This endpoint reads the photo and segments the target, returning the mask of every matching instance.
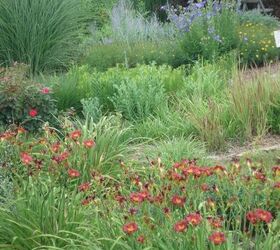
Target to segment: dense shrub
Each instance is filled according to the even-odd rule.
[[[72,107],[77,111],[82,111],[82,104],[80,101],[83,99],[93,98],[93,102],[98,103],[99,108],[95,107],[104,113],[115,111],[115,107],[113,104],[113,98],[118,92],[119,87],[124,84],[129,88],[133,86],[138,88],[142,88],[143,93],[151,88],[155,89],[153,93],[155,96],[157,89],[152,85],[164,87],[164,92],[173,93],[184,87],[184,78],[185,72],[183,68],[173,69],[171,67],[164,65],[158,67],[154,65],[144,66],[146,65],[140,65],[132,69],[121,67],[112,68],[105,72],[99,72],[95,70],[91,71],[89,67],[85,66],[78,67],[74,67],[66,74],[60,77],[58,76],[50,80],[55,83],[53,87],[54,95],[56,99],[60,110],[66,110]],[[114,102],[120,102],[125,101],[125,98],[122,96]],[[132,100],[137,101],[138,96],[134,96]]]
[[[14,124],[23,126],[25,128],[31,130],[35,130],[39,128],[44,121],[53,121],[53,116],[56,112],[56,104],[51,95],[51,91],[49,88],[34,82],[26,77],[28,66],[21,64],[15,64],[14,66],[6,69],[2,69],[0,81],[0,123],[6,125]]]
[[[31,71],[35,72],[47,69],[55,70],[59,67],[64,67],[70,64],[77,54],[78,50],[78,45],[82,32],[81,30],[83,17],[80,2],[76,0],[38,0],[34,1],[26,0],[0,0],[0,27],[1,31],[0,38],[0,62],[9,63],[16,61],[31,65]]]
[[[238,42],[239,42],[237,29],[239,24],[239,20],[234,5],[224,4],[210,1],[207,6],[205,1],[198,4],[192,3],[186,8],[179,10],[172,8],[167,9],[169,19],[183,34],[184,38],[182,42],[182,46],[183,50],[186,55],[188,62],[193,62],[202,57],[206,59],[210,59],[238,47]]]
[[[119,64],[123,64],[128,67],[134,67],[138,64],[149,64],[154,62],[158,65],[166,64],[170,65],[175,68],[180,66],[186,63],[186,57],[178,41],[169,41],[158,43],[146,41],[147,42],[136,43],[129,46],[114,43],[110,44],[102,44],[94,46],[89,50],[87,54],[82,60],[83,63],[87,64],[91,67],[95,67],[99,70],[103,71],[111,67],[114,67]]]
[[[241,63],[245,64],[254,65],[262,65],[274,61],[279,58],[280,52],[278,48],[276,48],[275,43],[273,32],[275,28],[266,26],[265,24],[256,24],[249,22],[240,26],[239,31],[239,36],[241,41],[239,51],[240,49],[240,53]]]

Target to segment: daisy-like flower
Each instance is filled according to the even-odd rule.
[[[30,165],[32,163],[33,159],[29,154],[25,152],[21,152],[20,156],[21,158],[22,163],[26,165]]]
[[[225,234],[221,232],[215,232],[213,233],[209,236],[209,240],[214,244],[216,245],[220,245],[224,243],[226,240]]]
[[[94,140],[90,139],[89,140],[85,140],[83,143],[84,147],[88,148],[92,148],[95,144]]]
[[[138,230],[138,226],[135,222],[131,222],[126,224],[123,226],[123,231],[129,235],[130,235],[137,231]]]
[[[74,178],[76,178],[80,176],[80,172],[77,170],[73,169],[69,169],[68,172],[69,177]]]
[[[80,130],[76,130],[70,133],[70,137],[74,140],[76,140],[81,137],[81,131]]]
[[[200,224],[202,220],[202,218],[200,214],[198,213],[192,213],[188,215],[185,218],[186,221],[190,224],[194,226],[196,226]]]
[[[86,183],[81,183],[83,184],[79,185],[78,190],[81,192],[85,192],[89,190],[91,185],[89,182],[84,182]]]
[[[272,214],[268,211],[261,209],[256,209],[252,211],[249,211],[246,215],[247,220],[251,222],[249,223],[256,224],[260,222],[270,223],[271,222],[273,218]]]
[[[186,202],[186,198],[181,196],[175,195],[174,195],[171,200],[171,201],[174,205],[181,206],[181,207],[184,206],[185,202]]]
[[[138,192],[139,193],[135,192],[133,193],[131,193],[130,196],[130,201],[134,203],[140,203],[144,201],[144,195],[143,197],[142,193]]]
[[[145,236],[143,235],[141,235],[137,237],[137,241],[142,244],[145,242]]]
[[[181,220],[176,223],[175,224],[173,227],[173,229],[177,232],[183,232],[187,229],[188,225],[188,222],[185,220]]]

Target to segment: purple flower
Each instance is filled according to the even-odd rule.
[[[199,9],[204,7],[207,1],[205,0],[206,1],[200,2],[195,4],[195,6]]]

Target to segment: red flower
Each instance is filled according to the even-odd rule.
[[[279,176],[280,176],[280,166],[276,166],[272,167],[272,169],[273,173],[274,171],[274,175]]]
[[[119,202],[120,204],[126,201],[126,198],[125,197],[121,195],[117,195],[115,198],[115,200]]]
[[[36,117],[38,113],[39,112],[35,109],[30,109],[29,114],[29,116],[34,117]]]
[[[175,195],[171,198],[173,199],[171,200],[174,205],[181,206],[181,207],[184,206],[185,202],[186,202],[186,198],[185,197],[181,197],[177,195]]]
[[[91,197],[89,197],[87,198],[82,201],[82,205],[85,206],[90,204],[90,202],[94,199]]]
[[[73,169],[69,169],[68,171],[68,175],[72,178],[75,178],[80,176],[80,172],[77,170]]]
[[[176,223],[175,224],[173,227],[173,229],[177,232],[183,232],[187,229],[188,225],[188,222],[186,220],[183,220],[179,221]]]
[[[255,178],[259,180],[264,182],[266,179],[266,178],[265,174],[260,171],[258,171],[254,172],[254,174]]]
[[[255,212],[258,218],[262,221],[266,223],[270,223],[273,217],[271,213],[268,211],[261,209],[256,209]]]
[[[222,226],[222,220],[218,218],[208,217],[210,218],[207,218],[208,221],[213,228],[221,228]]]
[[[276,182],[273,187],[277,189],[280,189],[280,182]]]
[[[247,213],[246,216],[247,220],[251,222],[252,224],[256,224],[258,222],[258,218],[255,212],[251,211]]]
[[[123,226],[123,231],[129,235],[130,235],[137,231],[138,230],[138,226],[135,222],[131,222],[126,224]]]
[[[41,89],[41,93],[44,94],[49,94],[50,93],[50,89],[48,87],[44,87]]]
[[[188,215],[185,218],[185,219],[188,223],[194,225],[192,226],[196,226],[200,224],[202,220],[202,218],[200,214],[198,213],[192,213]]]
[[[140,235],[137,239],[138,242],[142,244],[144,243],[145,239],[144,235]]]
[[[168,207],[164,207],[163,210],[164,214],[169,214],[170,213],[170,209]]]
[[[51,150],[56,153],[59,151],[60,147],[61,146],[59,142],[57,142],[52,145],[51,146]]]
[[[28,153],[24,152],[23,152],[19,155],[21,155],[21,159],[22,163],[26,165],[30,165],[32,163],[33,159]]]
[[[80,130],[76,130],[70,133],[70,137],[74,140],[77,140],[81,135],[81,131]]]
[[[85,140],[83,143],[83,145],[87,148],[92,148],[95,144],[94,140],[88,139],[90,140]]]
[[[202,191],[206,192],[207,191],[210,189],[208,185],[209,184],[203,183],[201,186]]]
[[[226,241],[226,238],[224,233],[220,232],[214,232],[209,238],[209,239],[212,243],[216,245],[220,245]]]
[[[143,197],[142,193],[132,193],[131,192],[130,197],[131,202],[138,203],[140,203],[144,201],[144,195]]]
[[[270,223],[273,218],[272,214],[268,211],[261,209],[256,209],[253,211],[249,211],[246,216],[246,218],[253,224],[257,224],[255,223],[261,222]]]
[[[82,183],[81,186],[80,184],[78,188],[80,192],[85,192],[89,190],[91,185],[89,182],[85,182],[87,183]]]

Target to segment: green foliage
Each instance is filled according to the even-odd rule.
[[[163,141],[159,141],[150,146],[145,149],[145,154],[149,159],[154,160],[159,157],[162,162],[171,164],[175,161],[180,161],[183,159],[191,159],[198,158],[201,160],[206,154],[205,145],[202,143],[191,138],[178,137],[178,138],[172,137],[174,138],[167,138]]]
[[[53,116],[56,112],[56,104],[51,94],[51,90],[27,78],[28,66],[21,64],[15,64],[14,66],[6,69],[2,69],[0,81],[0,123],[4,125],[9,125],[11,124],[20,125],[29,130],[36,130],[40,128],[43,122],[50,122],[54,120]],[[36,112],[33,114],[29,112]]]
[[[101,119],[102,115],[102,106],[101,106],[98,98],[96,97],[94,98],[82,99],[81,101],[83,108],[83,113],[84,117],[91,120],[95,123],[96,123]]]
[[[117,1],[118,0],[81,0],[84,7],[87,13],[87,17],[89,22],[94,22],[97,27],[101,27],[107,23],[109,22],[109,13],[113,6]]]
[[[0,27],[1,31],[0,38],[0,61],[8,64],[14,61],[31,65],[31,69],[32,73],[48,69],[53,70],[62,67],[67,67],[75,58],[78,51],[78,45],[82,31],[82,23],[84,16],[82,12],[80,3],[75,0],[38,0],[34,1],[26,0],[0,0]]]
[[[138,64],[149,64],[153,62],[159,65],[166,64],[170,65],[174,67],[178,67],[186,62],[185,56],[182,49],[177,41],[172,41],[168,42],[163,41],[160,43],[146,41],[129,45],[129,46],[121,44],[114,43],[108,44],[102,44],[93,46],[88,52],[86,56],[82,59],[82,63],[88,64],[89,66],[97,68],[99,70],[104,71],[109,68],[114,67],[118,64],[123,64],[129,67],[134,67]]]
[[[78,248],[87,249],[98,249],[96,241],[92,236],[89,227],[88,215],[85,210],[82,210],[76,191],[72,193],[67,193],[63,187],[54,185],[50,180],[44,180],[42,177],[40,180],[32,179],[25,181],[21,180],[20,186],[24,190],[19,190],[14,201],[4,207],[0,207],[0,247],[6,249],[17,249],[21,250],[42,249],[80,249]]]
[[[279,26],[279,20],[274,16],[269,15],[265,15],[259,11],[257,10],[251,10],[243,12],[242,12],[239,17],[242,24],[251,23],[255,24],[256,25],[263,25],[267,27],[274,28],[278,26]]]
[[[275,29],[275,27],[269,27],[265,25],[261,24],[257,24],[248,22],[248,23],[242,25],[240,28],[239,34],[241,42],[239,50],[240,50],[241,63],[245,64],[254,65],[262,65],[266,63],[269,63],[278,59],[280,55],[279,49],[275,47],[275,44],[273,32]]]
[[[234,122],[237,123],[237,134],[246,138],[250,138],[253,136],[262,136],[267,133],[268,127],[268,121],[269,113],[274,104],[279,96],[280,86],[279,82],[275,81],[274,77],[266,73],[262,74],[255,72],[255,76],[247,81],[239,77],[234,82],[231,89],[229,94],[230,106],[230,112],[234,118]]]
[[[59,110],[66,110],[72,108],[79,112],[82,110],[82,106],[81,101],[82,99],[90,97],[91,86],[90,83],[91,79],[91,75],[89,71],[87,66],[76,67],[76,66],[70,69],[67,73],[60,76],[56,76],[50,79],[53,85],[54,98],[57,100],[57,106]]]
[[[97,123],[94,123],[92,119],[89,118],[84,121],[78,121],[77,125],[81,130],[85,139],[93,136],[95,140],[95,144],[94,148],[90,153],[88,157],[84,162],[84,163],[89,169],[101,172],[103,174],[108,174],[114,176],[119,173],[120,169],[116,168],[116,164],[118,164],[118,161],[123,160],[131,155],[136,149],[138,145],[133,145],[134,139],[129,138],[129,130],[131,129],[124,126],[121,120],[121,116],[117,115],[113,115],[109,116],[105,116],[101,117]],[[77,152],[77,158],[79,155]]]
[[[280,134],[280,96],[279,96],[275,98],[275,102],[271,107],[270,112],[269,110],[268,120],[269,126],[272,132],[275,133]]]
[[[144,78],[143,76],[140,78],[134,78],[130,80],[123,81],[120,86],[116,86],[117,92],[113,98],[113,103],[115,107],[116,111],[121,112],[125,118],[131,121],[141,120],[150,116],[157,114],[160,110],[165,108],[167,104],[167,100],[162,83],[157,80],[157,78],[149,77]]]

